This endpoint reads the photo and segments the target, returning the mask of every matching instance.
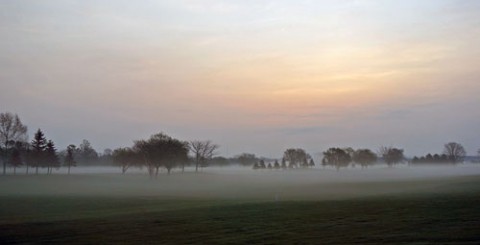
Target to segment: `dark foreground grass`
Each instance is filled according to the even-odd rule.
[[[33,221],[26,216],[23,220],[5,220],[0,226],[0,244],[23,243],[98,244],[112,243],[131,244],[157,243],[168,244],[187,244],[192,243],[215,244],[383,244],[480,244],[480,196],[473,192],[433,195],[421,195],[383,196],[334,201],[271,202],[251,203],[213,202],[143,199],[135,198],[122,201],[115,199],[97,199],[96,203],[87,204],[89,198],[70,198],[62,201],[60,197],[51,199],[52,203],[62,203],[61,207],[70,207],[72,216],[65,215],[69,208],[54,212],[59,216],[43,216],[38,219],[43,221]],[[84,210],[83,215],[73,215],[80,206],[93,208],[90,213]],[[40,206],[48,204],[49,197],[37,201]],[[21,202],[22,197],[17,197],[16,203]],[[3,214],[4,219],[10,215]],[[26,196],[24,201],[29,202]]]

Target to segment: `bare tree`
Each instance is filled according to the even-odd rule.
[[[3,174],[6,174],[6,167],[8,156],[9,148],[13,142],[21,141],[20,142],[27,142],[27,126],[23,125],[21,121],[18,116],[8,112],[5,113],[0,113],[0,144],[3,148],[2,150],[4,154],[3,159]]]
[[[464,148],[461,144],[454,142],[450,142],[446,144],[445,143],[443,153],[446,154],[450,162],[455,163],[463,161],[466,155],[466,152]]]
[[[195,164],[195,171],[198,172],[198,167],[203,165],[216,154],[214,151],[220,147],[208,140],[206,141],[202,141],[194,140],[196,141],[191,141],[189,144],[190,151],[194,154]]]

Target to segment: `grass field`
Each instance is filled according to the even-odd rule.
[[[181,175],[163,176],[157,180],[149,180],[141,176],[95,175],[53,176],[9,176],[0,179],[0,244],[24,243],[99,244],[110,243],[133,244],[150,243],[177,244],[198,243],[209,244],[328,244],[480,244],[480,176],[462,176],[419,179],[360,181],[316,182],[303,174],[298,176],[299,180],[260,176],[249,178],[237,178],[233,175],[202,174],[194,175]],[[15,187],[5,188],[7,184]]]

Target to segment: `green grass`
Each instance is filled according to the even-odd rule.
[[[366,195],[343,195],[336,200],[316,195],[331,193],[313,191],[314,187],[310,185],[303,186],[308,189],[302,196],[312,193],[312,198],[292,198],[275,202],[270,199],[258,199],[256,195],[244,195],[240,198],[218,198],[217,194],[204,198],[194,195],[170,196],[152,195],[160,192],[149,183],[139,186],[143,189],[149,187],[155,189],[140,195],[101,195],[97,192],[87,196],[77,185],[84,187],[84,180],[69,180],[82,195],[46,194],[50,185],[44,186],[40,195],[14,193],[14,189],[0,191],[0,219],[0,244],[58,243],[63,244],[142,244],[146,243],[183,244],[201,243],[206,244],[386,244],[480,244],[480,177],[467,177],[411,182],[385,183],[379,182],[375,185],[385,185],[392,190],[408,184],[428,186],[413,192],[411,187],[389,193],[365,191]],[[363,185],[353,182],[352,187],[356,192],[372,188],[373,184]],[[337,185],[328,184],[322,188],[348,189],[350,184],[341,183]],[[112,178],[108,183],[113,186],[126,184],[120,179]],[[239,184],[236,189],[247,193],[255,190]],[[214,192],[216,188],[208,187],[202,191]],[[24,185],[16,188],[23,191],[30,187]],[[11,179],[9,183],[29,183]],[[38,184],[37,179],[32,179],[31,183]],[[300,190],[298,185],[292,192]]]
[[[258,243],[265,244],[290,244],[299,243],[322,244],[358,243],[367,244],[478,244],[480,240],[480,197],[472,194],[394,196],[387,196],[335,201],[321,201],[241,203],[203,202],[130,199],[123,201],[112,199],[88,200],[90,198],[65,198],[41,199],[33,203],[47,208],[45,202],[51,202],[55,205],[62,206],[63,210],[52,212],[63,216],[54,218],[42,217],[43,221],[31,222],[14,222],[0,225],[0,240],[2,244],[19,243],[126,243],[136,244],[146,242],[179,244],[193,243],[216,244],[225,244],[229,243],[246,244]],[[78,210],[80,206],[93,208],[85,215],[65,215],[69,207],[72,214]],[[17,201],[30,201],[18,197]]]

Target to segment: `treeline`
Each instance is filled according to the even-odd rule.
[[[297,149],[291,148],[285,151],[281,160],[281,164],[276,160],[272,163],[266,163],[263,159],[253,165],[253,169],[282,169],[307,168],[314,167],[315,165],[313,158],[302,149],[298,148]]]
[[[418,157],[416,156],[411,159],[410,163],[414,164],[418,164],[447,163],[456,163],[461,162],[465,159],[466,155],[466,151],[462,145],[454,142],[449,143],[445,144],[443,154],[433,154],[428,153],[427,155]],[[478,152],[480,156],[480,148]]]
[[[58,151],[56,146],[53,140],[47,139],[43,131],[39,128],[35,133],[31,142],[28,141],[28,127],[23,124],[18,115],[7,112],[5,113],[0,113],[0,154],[3,171],[5,175],[7,166],[13,167],[13,173],[16,174],[19,167],[25,167],[25,173],[29,174],[31,169],[33,169],[33,173],[38,174],[40,169],[47,169],[46,174],[51,174],[54,169],[58,169],[63,166],[68,167],[68,173],[70,173],[70,168],[80,164],[84,165],[111,164],[111,151],[107,150],[103,155],[98,154],[93,148],[88,140],[83,140],[78,147],[72,144],[68,145],[66,149]]]
[[[101,155],[94,149],[88,140],[84,140],[77,146],[73,144],[68,145],[64,150],[58,151],[53,140],[47,138],[42,130],[38,129],[34,135],[33,140],[29,142],[27,133],[28,129],[21,121],[18,115],[7,112],[0,114],[0,152],[4,175],[8,166],[12,167],[14,175],[19,167],[26,166],[26,175],[33,167],[34,173],[38,174],[40,169],[46,169],[48,174],[52,173],[53,169],[58,169],[63,166],[67,167],[69,174],[71,167],[79,165],[115,165],[121,168],[122,173],[126,173],[129,168],[145,168],[151,177],[157,177],[160,169],[166,169],[168,174],[175,168],[179,168],[183,173],[186,166],[194,166],[197,173],[200,169],[210,165],[223,166],[234,165],[249,166],[255,169],[285,169],[310,168],[315,166],[313,157],[300,148],[291,148],[286,150],[280,159],[272,159],[256,156],[250,153],[243,153],[231,158],[216,156],[219,146],[208,140],[202,141],[184,141],[173,138],[163,133],[154,134],[148,139],[135,140],[131,147],[123,147],[112,150],[106,149]],[[369,149],[364,148],[355,150],[350,147],[332,147],[322,153],[321,160],[321,166],[339,169],[358,164],[363,168],[379,162],[385,163],[389,166],[404,162],[408,162],[412,164],[429,163],[455,163],[462,162],[466,156],[466,152],[462,145],[453,141],[444,145],[442,154],[428,154],[424,156],[406,159],[403,149],[392,147],[381,147],[376,153]]]

